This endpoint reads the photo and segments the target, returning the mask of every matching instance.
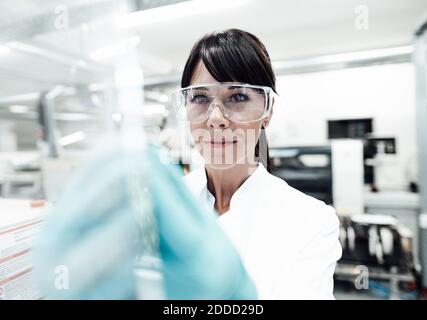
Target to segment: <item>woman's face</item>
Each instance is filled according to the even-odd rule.
[[[212,106],[213,107],[206,121],[198,123],[190,123],[191,133],[197,148],[203,157],[206,165],[216,169],[226,169],[238,164],[247,163],[254,164],[255,151],[255,147],[259,138],[261,126],[268,127],[272,112],[269,116],[255,122],[243,123],[233,122],[225,117],[219,105],[221,99],[217,99],[217,103]],[[219,83],[209,72],[203,63],[199,61],[192,78],[191,85],[214,83]],[[224,87],[216,90],[215,95],[220,96],[225,93],[220,91],[228,89]]]

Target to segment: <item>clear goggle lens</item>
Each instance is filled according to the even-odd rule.
[[[173,105],[180,119],[188,121],[192,123],[200,123],[206,121],[209,117],[214,107],[219,107],[226,118],[232,121],[241,123],[258,121],[269,115],[272,103],[272,89],[268,87],[234,83],[223,83],[219,84],[200,84],[176,90],[172,93]]]

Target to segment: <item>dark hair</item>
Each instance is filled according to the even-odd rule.
[[[251,33],[237,29],[231,29],[218,33],[214,33],[206,35],[195,44],[192,49],[185,65],[181,81],[181,87],[186,87],[190,85],[195,69],[201,60],[209,72],[218,82],[241,82],[255,85],[270,86],[276,93],[276,81],[274,73],[272,69],[271,60],[265,47],[259,39]],[[271,167],[266,136],[264,127],[262,127],[260,137],[255,149],[255,157],[260,160],[269,172]]]

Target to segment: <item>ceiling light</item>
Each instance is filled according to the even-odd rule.
[[[86,137],[84,133],[85,132],[79,131],[63,137],[62,136],[59,140],[59,142],[62,146],[66,146],[74,143],[79,142],[85,139]]]
[[[0,54],[5,54],[11,52],[11,49],[9,47],[2,45],[0,45]]]
[[[9,107],[9,111],[13,113],[23,114],[28,112],[31,109],[27,106],[23,105],[12,105]]]
[[[108,46],[97,50],[90,55],[91,58],[96,61],[105,60],[124,53],[128,50],[132,49],[138,46],[140,42],[140,38],[138,36],[134,36],[124,41],[120,41]]]
[[[116,20],[116,26],[119,28],[128,28],[162,22],[168,22],[171,20],[184,17],[192,16],[205,13],[210,13],[214,11],[240,6],[247,4],[251,0],[218,0],[214,1],[208,0],[192,0],[155,8],[138,11],[118,17]]]

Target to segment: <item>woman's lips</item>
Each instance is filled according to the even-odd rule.
[[[203,142],[215,148],[220,148],[232,145],[236,143],[238,141],[236,140],[227,141],[223,140],[208,140]]]

